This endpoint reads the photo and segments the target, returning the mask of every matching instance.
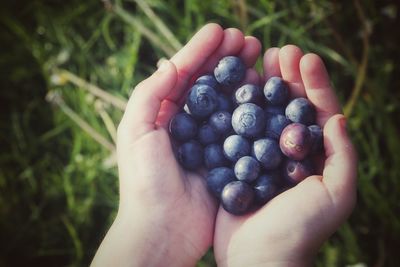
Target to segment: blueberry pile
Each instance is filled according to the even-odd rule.
[[[190,90],[183,111],[175,115],[170,122],[169,128],[171,136],[177,142],[176,155],[181,165],[188,170],[197,170],[204,167],[209,171],[206,178],[209,191],[220,200],[225,210],[236,215],[242,215],[263,205],[278,194],[300,182],[305,178],[315,173],[312,158],[323,153],[323,138],[321,128],[315,124],[316,110],[308,99],[302,98],[289,99],[289,88],[281,77],[271,77],[262,88],[254,84],[246,84],[239,86],[245,78],[246,67],[239,57],[227,56],[220,60],[213,74],[204,75],[198,78]]]

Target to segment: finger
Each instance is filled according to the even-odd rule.
[[[146,133],[155,129],[156,125],[156,119],[160,109],[161,103],[172,90],[175,86],[177,81],[177,72],[175,67],[171,62],[166,60],[161,65],[159,69],[150,77],[137,85],[132,95],[129,100],[124,114],[118,129],[119,134],[118,139],[128,136],[134,140]]]
[[[329,76],[322,60],[318,55],[310,53],[302,57],[300,63],[300,70],[306,93],[309,100],[313,103],[316,108],[317,112],[317,123],[322,126],[323,126],[330,117],[337,113],[341,113],[339,102],[331,86]]]
[[[323,174],[323,182],[330,194],[333,203],[338,206],[338,211],[344,216],[348,215],[354,206],[355,200],[356,185],[357,157],[356,152],[346,131],[346,120],[344,116],[340,114],[337,114],[330,118],[327,122],[324,128],[324,142],[327,158],[325,162],[325,168]]]
[[[270,78],[276,76],[281,77],[281,74],[279,62],[279,53],[280,49],[276,47],[272,47],[274,48],[269,48],[264,54],[263,65],[265,82]]]
[[[300,72],[300,61],[303,55],[303,53],[300,48],[294,45],[286,45],[280,49],[279,54],[279,62],[281,74],[283,79],[288,82],[290,88],[291,98],[301,97],[305,97],[305,92],[303,83],[302,78]]]
[[[175,64],[178,75],[178,79],[175,90],[172,91],[167,97],[168,100],[175,102],[179,100],[184,92],[190,79],[204,64],[220,45],[224,36],[224,31],[218,24],[210,23],[201,28],[181,50],[171,58],[171,62]]]
[[[209,57],[207,61],[198,72],[197,75],[201,75],[205,73],[212,73],[220,59],[226,56],[238,54],[243,47],[245,43],[244,37],[243,33],[239,30],[235,28],[229,28],[224,30],[224,34],[223,39],[220,45],[216,51]]]
[[[244,40],[244,44],[243,47],[238,56],[243,60],[247,67],[253,67],[256,62],[260,54],[261,50],[261,45],[260,41],[256,38],[252,36],[246,36]]]
[[[244,81],[243,80],[242,85],[245,84],[250,84],[259,85],[260,79],[260,77],[256,70],[252,68],[248,69],[247,69]]]

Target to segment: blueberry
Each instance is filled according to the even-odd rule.
[[[233,111],[233,104],[230,98],[229,97],[224,95],[225,94],[220,93],[219,95],[218,93],[218,105],[216,110],[219,111],[226,111],[230,113]]]
[[[234,167],[234,171],[236,176],[238,180],[244,181],[250,183],[254,181],[258,177],[260,170],[260,165],[258,161],[252,157],[250,156],[244,156],[237,161]]]
[[[254,191],[252,187],[246,183],[241,181],[234,181],[227,184],[224,188],[221,195],[221,200],[223,208],[230,213],[236,215],[240,215],[244,214],[250,210],[254,201],[254,195],[255,197]]]
[[[320,126],[316,125],[309,125],[308,128],[310,132],[311,136],[311,148],[310,153],[313,154],[317,154],[323,152],[324,147],[323,144],[323,132]]]
[[[214,70],[214,75],[217,81],[224,86],[229,87],[233,87],[237,85],[244,79],[246,71],[246,66],[240,58],[233,56],[229,56],[222,58],[219,62],[217,66]]]
[[[267,105],[267,106],[264,111],[265,111],[266,115],[268,116],[270,114],[276,114],[285,115],[285,108],[287,107],[280,105],[276,105],[278,106],[272,105]]]
[[[219,85],[217,81],[213,75],[211,75],[207,74],[209,75],[204,75],[199,77],[195,82],[197,84],[204,84],[209,86],[215,89],[217,89]]]
[[[307,156],[310,150],[311,146],[311,137],[309,129],[305,125],[298,123],[292,123],[283,129],[279,142],[280,147],[283,153],[288,157],[295,160],[301,160]]]
[[[252,103],[245,103],[236,108],[233,113],[232,118],[232,124],[233,128],[237,134],[252,138],[258,137],[262,134],[265,129],[265,115],[263,110],[258,106]]]
[[[202,166],[203,160],[203,149],[201,145],[196,141],[191,140],[185,143],[184,143],[178,148],[177,155],[178,160],[183,167],[188,170],[195,170]]]
[[[213,113],[210,118],[209,120],[209,124],[219,133],[224,136],[228,135],[232,130],[232,126],[231,119],[232,121],[232,116],[229,112],[225,111],[216,111],[218,112]]]
[[[237,135],[232,135],[225,139],[223,146],[224,154],[229,160],[235,162],[240,158],[244,156],[249,155],[250,151],[250,146],[249,141],[245,138],[241,136]]]
[[[218,104],[217,95],[216,91],[211,87],[207,85],[201,84],[195,84],[191,89],[188,96],[187,101],[187,105],[191,114],[195,117],[201,119],[207,118],[210,115],[216,110]]]
[[[300,182],[314,173],[314,170],[312,162],[307,158],[305,160],[299,161],[288,159],[285,162],[283,166],[283,172],[286,179],[290,182],[294,184],[296,184]]]
[[[202,145],[206,145],[210,144],[215,143],[219,140],[220,136],[220,135],[212,126],[208,124],[203,124],[198,131],[198,140]]]
[[[236,180],[235,177],[233,170],[229,168],[225,167],[218,167],[220,168],[215,168],[209,171],[206,177],[207,185],[208,189],[212,192],[213,195],[219,199],[224,188],[227,184]]]
[[[257,204],[262,205],[266,203],[278,194],[279,186],[279,178],[280,178],[277,172],[269,172],[259,177],[255,182],[254,187],[255,193],[255,197]]]
[[[283,156],[278,143],[276,140],[269,138],[263,138],[265,139],[260,139],[254,142],[253,146],[252,151],[253,156],[257,159],[266,170],[272,170],[277,168],[281,162],[283,158]]]
[[[285,112],[287,118],[293,122],[301,123],[308,126],[314,123],[315,123],[316,113],[315,109],[311,102],[308,99],[304,98],[296,98],[291,101],[287,106]]]
[[[228,166],[229,166],[230,162],[228,160],[224,155],[222,145],[218,144],[210,144],[204,148],[204,161],[207,169],[211,169],[219,167]]]
[[[261,88],[256,85],[250,84],[245,84],[237,89],[235,93],[235,102],[238,104],[251,103],[258,104],[258,105],[263,103],[263,95],[261,89]]]
[[[279,140],[281,134],[284,128],[291,123],[284,115],[277,114],[275,115],[269,114],[268,116],[267,114],[266,125],[266,137],[272,138],[278,140]]]
[[[191,115],[184,113],[177,113],[171,120],[169,126],[169,130],[173,138],[178,141],[183,142],[187,141],[194,138],[197,134],[198,128],[196,121],[193,119]]]
[[[288,98],[289,93],[289,89],[286,83],[282,78],[278,77],[271,77],[266,83],[264,87],[264,93],[265,97],[267,100],[268,104],[275,105],[282,105],[286,103]]]

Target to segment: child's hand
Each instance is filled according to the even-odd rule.
[[[259,41],[252,37],[244,37],[240,31],[235,29],[222,30],[216,23],[204,26],[170,61],[163,62],[157,72],[137,86],[130,99],[126,110],[118,129],[118,140],[117,144],[120,185],[120,205],[117,218],[100,247],[92,264],[107,266],[193,266],[212,244],[217,205],[207,191],[204,178],[200,174],[184,171],[177,162],[173,153],[167,127],[170,119],[180,108],[191,80],[200,74],[211,72],[220,58],[227,55],[239,55],[249,67],[253,65],[259,55],[261,47]],[[255,76],[255,71],[249,71],[248,77]]]
[[[291,45],[280,48],[271,48],[265,53],[264,60],[265,77],[280,76],[290,84],[291,96],[306,96],[315,105],[317,112],[317,123],[324,128],[324,140],[326,156],[322,176],[317,175],[309,177],[293,188],[277,196],[255,213],[239,217],[231,215],[220,207],[217,217],[214,244],[215,258],[219,266],[298,266],[311,265],[313,257],[321,245],[339,226],[348,216],[352,210],[355,203],[356,193],[356,174],[357,164],[356,153],[346,131],[345,124],[345,118],[340,114],[340,107],[336,97],[331,87],[329,78],[322,60],[315,54],[304,55],[298,47]]]

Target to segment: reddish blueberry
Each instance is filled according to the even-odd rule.
[[[305,125],[298,123],[292,123],[283,129],[279,142],[280,146],[283,153],[288,157],[295,160],[301,160],[305,158],[309,153],[311,146],[311,137],[309,129]]]
[[[314,169],[312,163],[308,158],[301,161],[291,160],[293,159],[287,159],[284,164],[283,167],[283,173],[286,179],[290,182],[294,184],[296,184],[300,182],[314,173]]]

